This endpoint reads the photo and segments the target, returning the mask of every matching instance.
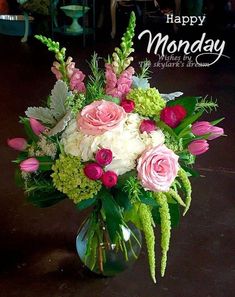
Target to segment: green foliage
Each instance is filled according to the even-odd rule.
[[[161,276],[163,277],[165,273],[167,261],[167,253],[169,249],[170,240],[171,234],[171,223],[170,212],[167,200],[167,197],[163,194],[165,193],[156,193],[156,198],[159,205],[160,205],[159,210],[160,217],[161,221],[161,246],[162,250],[161,269]]]
[[[188,117],[193,114],[193,113],[195,110],[198,98],[199,97],[181,97],[174,100],[172,100],[167,102],[167,106],[170,106],[181,105],[186,109],[187,113],[187,117]]]
[[[140,71],[138,75],[137,73],[137,77],[140,79],[145,79],[149,80],[151,78],[151,74],[150,76],[151,72],[150,69],[151,63],[150,61],[146,59],[145,61],[141,62],[140,67]]]
[[[181,182],[186,196],[185,203],[186,205],[185,210],[183,214],[184,215],[186,214],[190,207],[191,201],[192,189],[191,184],[188,177],[186,172],[181,168],[178,173],[178,176]]]
[[[104,83],[104,74],[103,69],[102,71],[99,67],[98,59],[99,61],[98,55],[95,53],[94,53],[91,58],[91,62],[89,64],[90,69],[92,74],[88,76],[88,79],[86,89],[86,104],[88,104],[94,101],[94,100],[102,98],[105,93],[104,90],[103,81]]]
[[[72,96],[68,96],[66,100],[65,105],[67,108],[67,109],[71,110],[72,114],[73,115],[75,116],[85,105],[86,98],[84,94],[82,93],[77,93]]]
[[[20,121],[19,122],[24,125],[25,132],[28,138],[28,143],[31,143],[35,141],[36,143],[39,139],[37,135],[36,136],[32,129],[28,118],[24,117],[20,117]]]
[[[203,112],[199,112],[195,114],[193,114],[190,116],[185,118],[184,121],[180,122],[182,123],[174,129],[175,132],[180,138],[181,136],[188,127],[190,125],[193,123],[202,116]]]
[[[95,205],[97,201],[96,197],[94,198],[88,199],[80,201],[77,205],[76,203],[76,208],[80,211],[81,211],[87,208]]]
[[[203,111],[209,113],[210,113],[215,110],[217,110],[218,106],[217,101],[212,99],[213,98],[208,99],[207,96],[206,97],[200,100],[197,100],[196,106],[195,109],[197,111]]]
[[[178,203],[182,206],[184,207],[186,206],[184,202],[180,196],[175,190],[171,189],[166,193],[165,194],[168,198],[168,195],[174,199]]]
[[[154,282],[155,284],[156,282],[156,275],[155,270],[156,272],[155,253],[155,237],[153,228],[152,223],[153,221],[151,211],[148,206],[144,205],[146,204],[141,204],[139,208],[139,214],[142,225],[142,229],[144,233],[145,237],[148,254],[150,271],[151,276]]]
[[[223,116],[222,118],[220,118],[209,123],[211,123],[211,125],[216,125],[225,119]]]
[[[134,52],[133,43],[133,39],[135,34],[136,18],[134,12],[131,12],[129,23],[126,31],[121,39],[122,41],[120,45],[120,48],[115,48],[115,51],[112,56],[113,58],[113,63],[112,61],[113,68],[116,74],[121,74],[130,64],[133,59],[132,57],[129,57],[132,52]]]

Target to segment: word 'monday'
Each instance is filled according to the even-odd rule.
[[[186,55],[193,54],[191,53],[197,54],[196,59],[196,63],[200,64],[199,59],[201,60],[203,56],[208,55],[212,56],[215,58],[207,65],[210,66],[217,62],[222,56],[229,58],[223,54],[225,46],[225,42],[223,39],[222,41],[218,39],[214,41],[213,39],[206,39],[206,33],[202,33],[201,39],[195,41],[191,43],[186,40],[181,40],[177,41],[175,40],[169,41],[169,35],[162,36],[162,33],[158,33],[153,37],[151,31],[145,30],[139,34],[138,38],[139,40],[145,35],[149,36],[147,48],[147,53],[150,53],[153,48],[154,53],[156,56],[159,52],[163,57],[167,54],[173,54],[182,51]],[[155,44],[155,49],[154,47]]]

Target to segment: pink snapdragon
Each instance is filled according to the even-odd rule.
[[[200,155],[204,153],[209,149],[209,145],[207,141],[204,139],[200,139],[202,140],[195,140],[191,142],[188,146],[188,149],[191,154],[196,156],[199,155]]]
[[[197,121],[199,122],[195,122],[192,126],[192,133],[197,136],[201,136],[207,134],[211,134],[208,136],[208,140],[212,140],[219,137],[224,134],[224,129],[216,126],[214,126],[210,123],[206,121]]]
[[[117,77],[116,73],[115,73],[111,64],[106,64],[105,66],[106,70],[105,74],[106,82],[106,94],[115,97],[122,99],[120,100],[124,99],[129,92],[132,84],[132,77],[134,73],[134,69],[133,67],[129,67],[121,73],[119,77]]]
[[[19,151],[23,151],[25,150],[27,146],[27,142],[25,138],[11,138],[13,139],[8,139],[7,142],[8,146],[14,149]]]
[[[44,125],[43,125],[37,120],[33,118],[30,118],[29,121],[30,121],[30,125],[33,131],[37,136],[44,132],[46,128]]]
[[[20,167],[21,171],[30,173],[33,172],[37,171],[39,167],[39,161],[35,158],[32,157],[32,158],[27,159],[23,161],[20,163]]]
[[[82,71],[78,70],[80,69],[75,68],[70,78],[70,87],[72,91],[75,91],[80,93],[84,93],[86,89],[83,81],[85,77],[85,76]]]
[[[100,179],[103,173],[103,168],[102,170],[101,166],[96,163],[88,163],[90,164],[86,164],[84,168],[84,172],[87,177],[92,180],[96,180]]]

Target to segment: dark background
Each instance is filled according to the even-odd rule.
[[[207,95],[217,99],[220,107],[218,111],[205,115],[204,119],[212,120],[223,116],[227,117],[221,124],[228,136],[210,142],[210,150],[198,158],[197,167],[205,177],[192,180],[193,188],[193,200],[191,208],[187,216],[182,218],[180,226],[173,231],[166,275],[162,280],[158,274],[157,285],[152,284],[148,271],[147,257],[145,247],[136,263],[130,269],[113,278],[99,278],[82,267],[75,250],[75,239],[78,228],[86,215],[76,211],[72,202],[68,200],[47,209],[37,209],[25,202],[23,191],[17,188],[14,182],[14,164],[10,162],[16,157],[16,153],[6,146],[6,138],[24,136],[22,128],[18,122],[18,116],[23,114],[28,106],[40,105],[52,89],[55,79],[50,71],[53,56],[38,42],[32,39],[26,44],[20,44],[20,38],[0,35],[0,113],[1,121],[0,166],[1,170],[0,189],[0,297],[76,297],[151,297],[155,296],[166,297],[233,297],[235,292],[235,263],[234,259],[235,233],[235,196],[234,192],[235,176],[235,129],[234,125],[235,107],[235,82],[234,29],[230,26],[217,22],[211,27],[206,29],[218,38],[226,38],[225,54],[231,56],[230,60],[222,58],[214,66],[207,68],[166,68],[162,70],[153,67],[152,86],[156,86],[163,93],[181,90],[187,95]],[[119,42],[118,36],[113,42],[109,37],[110,30],[105,27],[103,33],[98,33],[96,44],[89,42],[84,50],[80,38],[57,38],[68,50],[68,54],[73,56],[79,68],[87,73],[86,61],[95,49],[100,56],[108,56]],[[135,65],[138,69],[138,61],[149,57],[154,63],[156,56],[147,54],[145,46],[136,40]],[[160,237],[157,232],[157,267],[159,272],[160,258]],[[160,27],[150,24],[153,32],[169,30],[173,35],[172,28]],[[179,36],[190,35],[192,31],[188,30]],[[193,31],[196,37],[201,32]],[[123,31],[120,25],[118,35]],[[125,15],[123,10],[123,21]]]

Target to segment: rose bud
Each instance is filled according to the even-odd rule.
[[[104,175],[103,173],[101,180],[102,178],[102,182],[106,187],[110,188],[116,185],[118,180],[117,174],[115,172],[111,171],[106,171],[108,172],[104,172]]]
[[[31,118],[29,119],[31,127],[33,131],[36,135],[40,135],[41,133],[45,131],[46,127],[43,125],[37,120],[33,118]]]
[[[188,149],[191,154],[197,156],[195,155],[200,155],[204,153],[209,149],[209,145],[207,141],[203,139],[201,140],[197,140],[193,141],[188,145]]]
[[[34,172],[38,170],[39,166],[39,161],[35,158],[30,158],[25,160],[20,163],[20,167],[21,171],[31,173],[29,172]]]
[[[172,128],[176,128],[186,116],[187,113],[185,108],[182,106],[180,105],[177,105],[173,106],[165,107],[161,112],[160,119],[166,124]]]
[[[14,149],[19,151],[23,151],[25,150],[27,146],[27,142],[26,139],[22,138],[11,138],[13,139],[8,139],[7,142],[8,146]]]
[[[142,121],[139,130],[140,128],[140,132],[142,133],[146,132],[149,133],[155,130],[156,130],[156,125],[154,121],[152,120],[151,120],[146,119]]]
[[[111,163],[113,158],[113,155],[111,150],[110,149],[106,149],[102,148],[103,149],[98,150],[96,154],[95,159],[100,166],[105,166]]]
[[[90,164],[86,164],[84,168],[84,172],[87,177],[92,180],[96,180],[100,179],[103,173],[103,169],[96,163],[88,163]]]
[[[208,136],[208,140],[212,140],[217,138],[223,135],[224,133],[224,132],[223,128],[215,126],[211,126],[210,131],[208,132],[212,133]]]
[[[130,113],[134,110],[135,106],[135,105],[134,101],[126,99],[122,100],[122,101],[120,105],[122,106],[126,113]]]

